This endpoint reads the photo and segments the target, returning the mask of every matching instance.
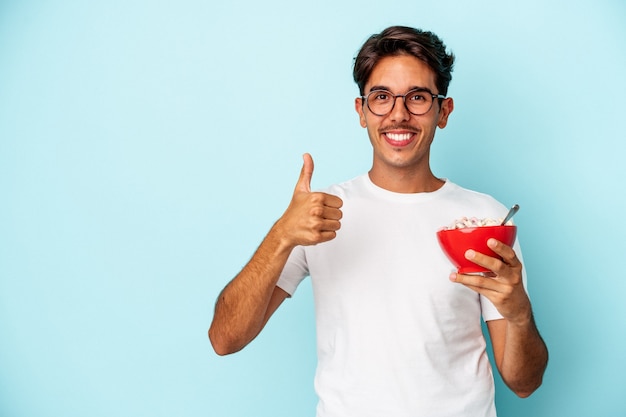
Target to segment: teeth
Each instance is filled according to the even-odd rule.
[[[396,141],[404,141],[408,140],[411,136],[411,134],[409,133],[398,134],[392,133],[388,133],[386,134],[391,140]]]

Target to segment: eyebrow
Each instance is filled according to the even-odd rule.
[[[407,94],[408,92],[417,91],[422,91],[427,92],[431,94],[433,94],[431,90],[429,88],[420,86],[413,86],[407,90]],[[391,90],[389,87],[380,85],[376,85],[371,87],[368,93],[370,93],[374,91],[379,91],[383,90],[391,92]]]

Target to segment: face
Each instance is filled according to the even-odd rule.
[[[438,98],[434,100],[432,108],[426,114],[415,116],[409,112],[399,96],[390,114],[379,116],[372,113],[362,99],[355,99],[355,108],[359,115],[361,126],[367,129],[374,153],[372,172],[387,173],[391,170],[416,170],[427,169],[429,173],[429,151],[437,127],[442,128],[446,126],[448,117],[453,108],[452,98],[445,98],[440,106]],[[410,55],[384,57],[374,68],[364,90],[365,96],[374,90],[385,89],[395,95],[404,94],[415,88],[426,88],[434,94],[439,94],[435,84],[435,74],[427,64]]]

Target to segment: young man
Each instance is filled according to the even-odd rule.
[[[366,416],[495,416],[493,379],[481,325],[481,317],[486,321],[492,342],[496,366],[508,386],[521,398],[530,395],[541,383],[547,360],[547,349],[534,324],[517,242],[512,248],[492,239],[488,244],[503,260],[470,251],[465,256],[492,271],[495,277],[457,275],[436,242],[436,230],[463,216],[502,218],[507,209],[491,197],[462,188],[431,173],[429,155],[436,128],[444,128],[454,107],[452,99],[446,96],[454,59],[435,34],[405,27],[391,27],[367,40],[355,60],[354,77],[362,95],[354,101],[362,128],[366,128],[373,148],[373,165],[369,173],[330,188],[325,192],[310,192],[313,159],[307,154],[290,204],[243,270],[228,284],[218,298],[209,336],[216,352],[221,355],[239,351],[259,333],[272,314],[306,276],[311,276],[315,298],[318,356],[315,386],[319,399],[317,417]]]

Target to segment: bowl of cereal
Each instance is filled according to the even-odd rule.
[[[492,275],[491,271],[465,258],[465,254],[467,250],[471,249],[477,252],[496,258],[501,258],[486,245],[489,238],[493,238],[509,246],[512,246],[516,237],[517,227],[509,221],[505,225],[501,225],[502,220],[469,218],[455,219],[454,223],[438,231],[437,236],[438,241],[443,251],[447,257],[457,269],[457,272],[461,274],[480,275]]]

